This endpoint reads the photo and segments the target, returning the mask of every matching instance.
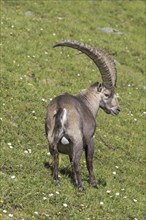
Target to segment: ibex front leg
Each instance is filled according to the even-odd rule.
[[[93,137],[85,148],[85,152],[86,160],[87,167],[89,174],[89,178],[90,184],[94,187],[98,188],[97,185],[94,173],[93,166],[93,158],[94,150],[94,146]]]

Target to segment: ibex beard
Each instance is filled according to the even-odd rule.
[[[48,105],[45,123],[46,135],[49,145],[49,150],[52,156],[53,160],[53,179],[58,185],[60,184],[58,175],[59,159],[59,153],[68,154],[73,170],[74,181],[79,190],[82,191],[83,189],[79,168],[80,160],[83,150],[85,150],[86,163],[89,174],[89,181],[92,186],[97,188],[97,185],[93,168],[93,161],[94,147],[93,136],[95,132],[96,128],[96,116],[98,112],[99,108],[101,108],[108,114],[116,115],[120,112],[120,108],[115,94],[116,80],[117,77],[115,64],[111,57],[105,52],[100,49],[86,45],[86,44],[75,41],[66,40],[58,43],[54,45],[54,47],[61,46],[65,46],[73,48],[78,50],[85,54],[92,59],[100,71],[102,80],[102,83],[97,82],[92,85],[87,89],[80,93],[79,95],[75,96],[65,93],[53,99]]]

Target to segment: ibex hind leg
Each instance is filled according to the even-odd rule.
[[[53,164],[53,173],[52,171],[53,180],[59,187],[60,185],[60,183],[58,175],[59,160],[59,154],[58,150],[55,150],[57,149],[53,146],[50,147],[50,152],[52,156],[53,161],[52,166]]]
[[[80,174],[79,168],[81,155],[82,155],[83,147],[82,148],[82,143],[79,143],[73,146],[73,154],[72,161],[73,173],[74,177],[75,185],[78,187],[79,191],[83,191],[84,190],[81,179]]]
[[[89,142],[87,146],[86,145],[85,149],[86,163],[89,174],[89,181],[92,186],[96,188],[98,188],[96,181],[94,172],[93,167],[93,158],[94,150],[94,146],[93,137]]]

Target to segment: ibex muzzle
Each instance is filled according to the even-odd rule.
[[[53,158],[53,180],[59,183],[58,173],[59,159],[59,153],[63,153],[69,155],[70,161],[72,165],[75,183],[79,190],[83,190],[82,182],[80,177],[79,166],[80,160],[83,150],[85,150],[86,161],[87,167],[89,174],[89,181],[92,186],[97,187],[96,181],[93,168],[93,157],[94,149],[93,136],[95,132],[96,126],[96,116],[100,107],[108,114],[117,115],[120,111],[119,105],[115,94],[116,78],[116,68],[114,62],[111,57],[100,49],[86,45],[77,41],[72,41],[68,40],[57,43],[53,47],[61,46],[65,46],[73,48],[78,50],[85,54],[92,59],[100,71],[102,79],[102,83],[96,83],[92,85],[87,89],[76,96],[73,96],[67,93],[56,97],[48,105],[45,124],[46,134],[49,144],[49,149],[51,154]]]

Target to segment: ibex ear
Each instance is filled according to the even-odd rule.
[[[98,83],[97,90],[97,92],[101,92],[102,88],[102,84],[100,83]]]

